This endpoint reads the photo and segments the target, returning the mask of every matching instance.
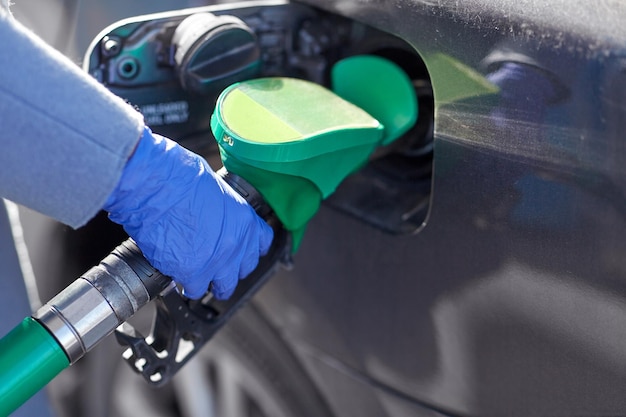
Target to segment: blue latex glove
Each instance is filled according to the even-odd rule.
[[[127,163],[119,183],[103,207],[108,212],[111,220],[122,225],[127,233],[133,238],[148,260],[153,266],[182,285],[184,294],[192,299],[201,297],[212,282],[211,292],[219,299],[226,299],[233,293],[238,281],[254,270],[260,256],[266,253],[270,246],[273,235],[272,229],[258,216],[245,200],[212,171],[204,159],[166,138],[152,134],[147,127],[134,153]]]

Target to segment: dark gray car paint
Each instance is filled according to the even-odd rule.
[[[273,279],[258,300],[306,365],[339,416],[475,415],[479,416],[580,415],[621,415],[626,413],[626,283],[626,142],[624,138],[626,78],[626,5],[617,1],[345,1],[322,0],[309,3],[397,35],[412,45],[428,65],[435,95],[434,175],[429,215],[418,234],[394,237],[326,206],[312,221],[296,258],[296,268]],[[500,80],[500,94],[451,96],[449,86],[463,87],[480,78]],[[519,65],[542,84],[538,87],[497,77],[506,64]]]

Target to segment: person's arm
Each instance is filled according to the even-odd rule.
[[[108,91],[61,54],[46,44],[10,17],[5,8],[0,7],[0,196],[22,204],[74,227],[81,226],[98,212],[116,185],[128,158],[142,134],[144,125],[142,116],[129,105]]]
[[[232,293],[239,279],[248,275],[257,265],[259,256],[267,252],[272,240],[272,230],[247,203],[212,171],[204,159],[168,139],[154,135],[144,125],[141,115],[92,79],[65,58],[11,19],[0,8],[0,165],[0,196],[30,207],[71,226],[79,227],[104,207],[112,220],[120,224],[136,242],[150,263],[182,285],[186,295],[192,298],[201,298],[211,283],[214,296],[227,299]]]

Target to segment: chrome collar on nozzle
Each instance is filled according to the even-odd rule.
[[[108,335],[171,284],[171,279],[162,274],[147,262],[134,242],[129,239],[116,248],[111,254],[39,309],[33,316],[54,336],[65,351],[71,363],[74,363],[101,340]]]

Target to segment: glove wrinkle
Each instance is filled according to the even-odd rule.
[[[168,139],[153,134],[147,129],[123,172],[120,182],[104,206],[111,220],[122,225],[128,234],[133,238],[152,265],[182,285],[185,295],[191,298],[200,298],[212,282],[215,296],[221,299],[229,297],[235,289],[238,280],[243,278],[257,266],[259,255],[267,252],[271,243],[273,233],[270,227],[260,219],[244,199],[212,171],[204,159]]]

